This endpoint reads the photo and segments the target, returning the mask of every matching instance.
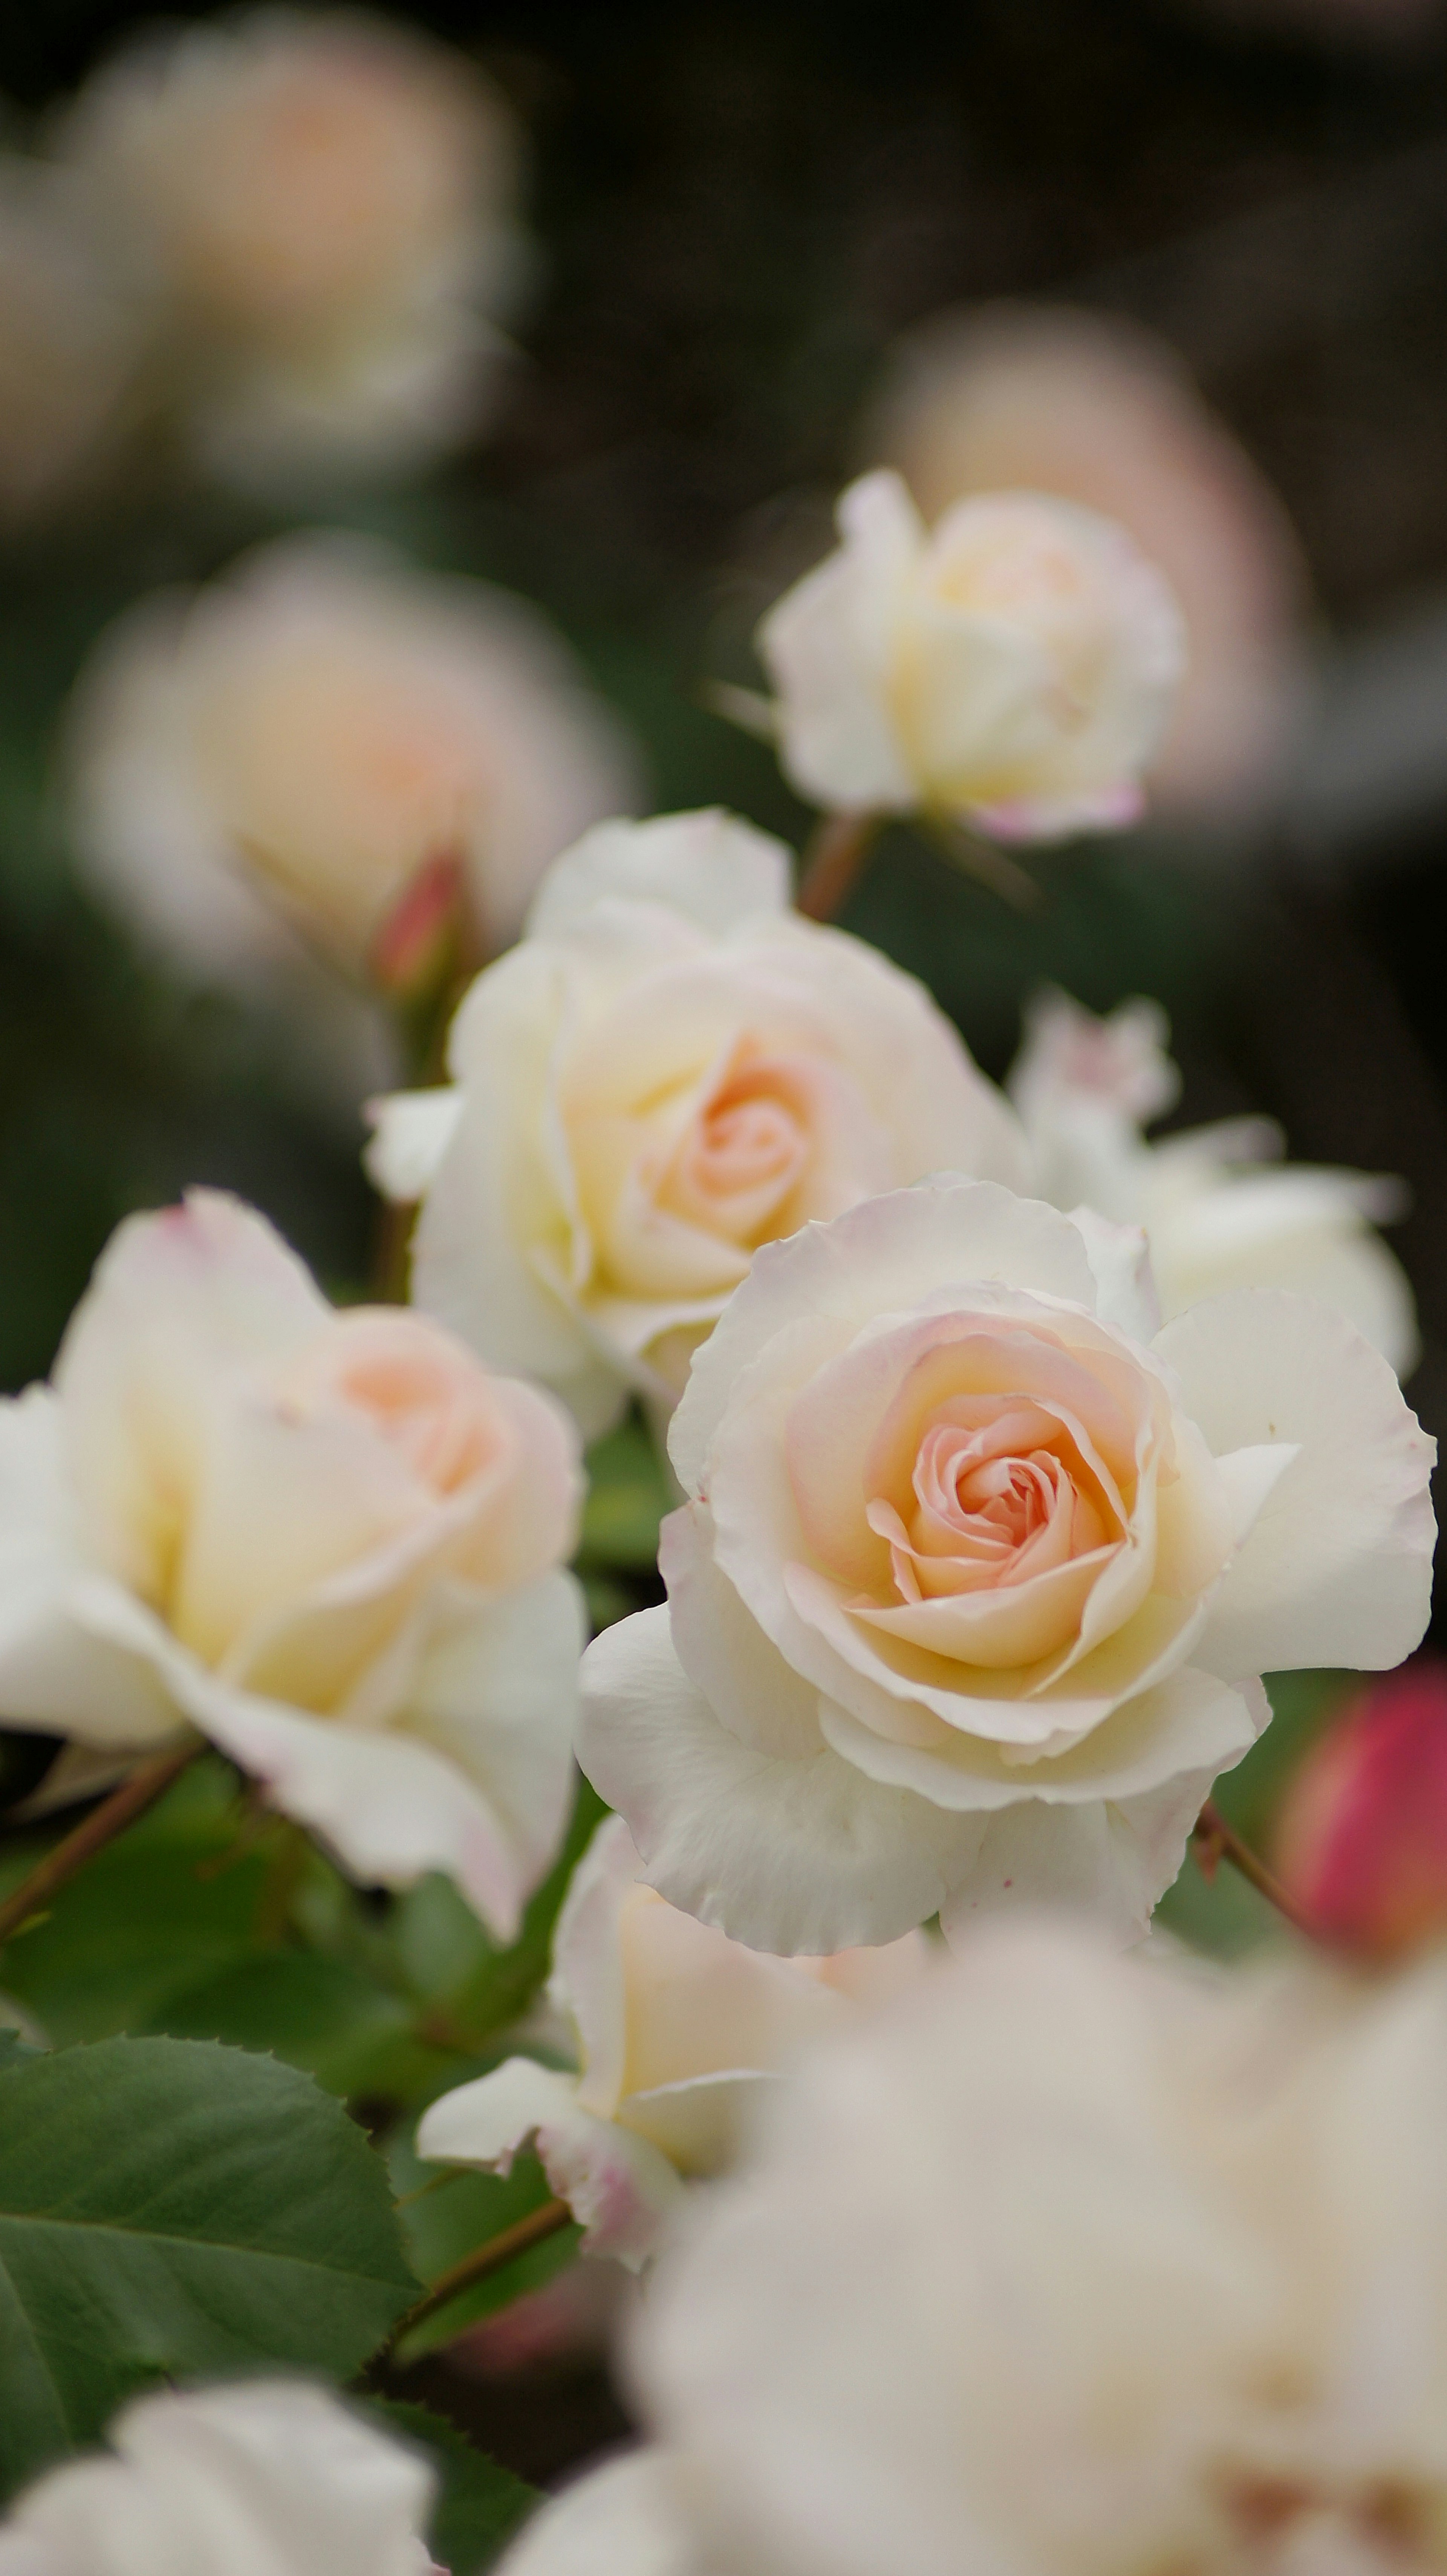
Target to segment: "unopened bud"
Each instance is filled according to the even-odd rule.
[[[1447,1662],[1429,1656],[1415,1661],[1354,1697],[1297,1773],[1279,1824],[1276,1855],[1279,1875],[1301,1914],[1322,1939],[1372,1958],[1394,1957],[1447,1933]]]

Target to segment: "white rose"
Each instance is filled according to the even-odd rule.
[[[382,1187],[408,1198],[431,1173],[415,1240],[413,1296],[497,1364],[523,1369],[559,1388],[589,1433],[607,1426],[631,1385],[666,1404],[759,1245],[943,1165],[1015,1181],[1025,1165],[1016,1121],[923,988],[857,939],[804,922],[788,908],[789,858],[782,845],[717,812],[601,826],[549,872],[521,946],[480,976],[455,1021],[448,1058],[456,1089],[384,1103],[369,1168]]]
[[[187,972],[232,983],[285,985],[317,944],[352,971],[382,971],[390,927],[416,888],[453,871],[484,945],[512,940],[545,867],[581,829],[628,794],[635,772],[625,740],[545,623],[521,602],[479,583],[418,572],[388,549],[351,538],[310,535],[264,545],[208,589],[145,600],[102,639],[76,689],[69,743],[70,806],[78,853],[97,890]]]
[[[1303,697],[1306,573],[1281,501],[1227,427],[1204,404],[1175,351],[1136,325],[1078,308],[994,304],[937,316],[905,339],[868,428],[866,454],[898,469],[930,524],[965,497],[1021,487],[1057,495],[1116,520],[1166,577],[1181,608],[1188,662],[1152,775],[1152,803],[1208,807],[1258,797],[1285,749]]]
[[[60,131],[59,151],[89,188],[119,280],[151,317],[155,392],[180,406],[210,463],[243,482],[337,461],[383,466],[423,461],[472,427],[484,408],[501,346],[494,319],[514,302],[526,263],[514,213],[520,147],[511,114],[498,94],[464,58],[412,31],[364,15],[265,8],[222,23],[144,32],[89,79]]]
[[[123,1224],[65,1334],[51,1383],[0,1407],[0,1716],[110,1751],[140,1751],[191,1723],[263,1783],[274,1805],[320,1832],[361,1880],[403,1885],[431,1868],[449,1873],[503,1940],[554,1853],[569,1803],[576,1664],[585,1632],[577,1583],[559,1567],[573,1543],[580,1480],[573,1427],[543,1394],[492,1374],[428,1319],[395,1309],[333,1310],[264,1219],[224,1196],[195,1191],[182,1207]]]
[[[1156,1334],[1141,1239],[984,1184],[944,1180],[885,1196],[762,1253],[700,1353],[670,1431],[670,1454],[688,1502],[664,1524],[659,1557],[670,1600],[605,1632],[584,1659],[579,1759],[607,1801],[627,1816],[651,1880],[669,1900],[749,1943],[783,1953],[891,1939],[938,1910],[951,1937],[983,1909],[1048,1896],[1092,1904],[1124,1936],[1140,1929],[1179,1867],[1188,1831],[1214,1775],[1240,1758],[1271,1714],[1258,1675],[1299,1665],[1394,1666],[1426,1627],[1435,1529],[1427,1483],[1434,1452],[1380,1356],[1337,1314],[1298,1295],[1246,1290],[1207,1301]]]
[[[1146,1143],[1140,1125],[1174,1103],[1180,1080],[1165,1050],[1169,1027],[1157,1005],[1135,1000],[1099,1021],[1063,994],[1046,991],[1027,1012],[1024,1042],[1007,1084],[1033,1147],[1038,1187],[1066,1210],[1085,1203],[1113,1221],[1144,1227],[1164,1314],[1169,1318],[1208,1296],[1236,1286],[1282,1287],[1310,1294],[1343,1312],[1405,1378],[1421,1352],[1412,1291],[1401,1266],[1372,1227],[1404,1211],[1401,1185],[1389,1177],[1299,1165],[1260,1169],[1281,1154],[1285,1139],[1269,1119],[1237,1119]]]
[[[758,629],[758,645],[776,692],[775,714],[786,773],[802,793],[830,807],[868,811],[932,811],[970,821],[999,839],[1051,839],[1132,822],[1142,807],[1141,780],[1168,719],[1184,651],[1179,616],[1166,585],[1121,529],[1087,510],[1044,494],[1010,491],[959,503],[928,533],[898,475],[881,469],[849,487],[838,507],[841,547],[776,603]]]
[[[1201,1968],[1105,1957],[1078,1934],[1018,1926],[984,1935],[889,2020],[830,2044],[776,2101],[755,2170],[723,2185],[662,2261],[635,2329],[632,2376],[661,2445],[603,2472],[543,2515],[502,2563],[513,2576],[897,2576],[1008,2568],[1021,2576],[1422,2576],[1440,2567],[1447,2506],[1447,2197],[1440,2151],[1447,2056],[1447,1969],[1440,1956],[1400,1985],[1337,1984],[1317,1966],[1230,1978]]]
[[[549,1999],[573,2030],[578,2072],[565,2076],[522,2056],[435,2101],[418,2127],[417,2150],[427,2160],[508,2170],[518,2149],[534,2138],[553,2190],[586,2226],[585,2250],[637,2266],[655,2250],[664,2220],[681,2197],[680,2176],[714,2175],[733,2162],[761,2089],[809,2042],[851,2018],[861,2005],[889,2001],[923,1974],[931,1952],[918,1932],[888,1947],[786,1961],[746,1948],[673,1908],[643,1882],[641,1863],[623,1819],[605,1821],[572,1881],[555,1936]]]
[[[21,2495],[0,2525],[0,2576],[403,2576],[436,2576],[423,2535],[434,2501],[435,2479],[423,2461],[355,2417],[327,2391],[293,2381],[255,2381],[148,2396],[125,2407],[109,2429],[110,2451],[56,2468]]]

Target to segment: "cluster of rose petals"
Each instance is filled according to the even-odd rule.
[[[1427,1620],[1435,1528],[1427,1484],[1434,1453],[1382,1358],[1334,1311],[1286,1292],[1241,1291],[1206,1301],[1157,1333],[1141,1238],[984,1184],[946,1179],[886,1195],[761,1253],[695,1362],[668,1444],[687,1502],[664,1524],[659,1557],[670,1599],[596,1638],[584,1662],[579,1759],[602,1794],[627,1817],[651,1882],[672,1902],[761,1949],[817,1952],[893,1938],[937,1911],[952,1938],[981,1910],[1043,1896],[1089,1903],[1126,1938],[1145,1927],[1212,1779],[1246,1750],[1270,1715],[1259,1674],[1302,1665],[1393,1666],[1419,1639]]]
[[[1357,1985],[1310,1964],[1228,1978],[1192,1965],[1108,1957],[1079,1927],[992,1926],[886,2021],[830,2044],[775,2101],[753,2170],[724,2183],[663,2258],[633,2332],[630,2376],[657,2445],[603,2470],[547,2511],[503,2562],[515,2576],[922,2576],[1007,2567],[1026,2576],[1308,2576],[1425,2576],[1439,2565],[1447,2499],[1447,2191],[1439,2149],[1447,2065],[1447,1971],[1438,1959],[1397,1985]]]
[[[761,1245],[944,1166],[1016,1183],[1026,1164],[1017,1122],[923,988],[858,939],[802,920],[789,909],[789,855],[781,844],[716,811],[600,826],[548,872],[521,944],[478,978],[452,1026],[449,1089],[383,1102],[368,1169],[393,1197],[424,1200],[414,1239],[413,1297],[497,1365],[524,1370],[558,1389],[590,1435],[616,1416],[632,1387],[664,1408]]]
[[[146,599],[102,638],[76,689],[68,748],[72,831],[83,866],[101,894],[167,956],[195,976],[252,986],[280,980],[306,956],[301,939],[360,974],[421,873],[451,861],[478,941],[492,947],[514,938],[545,867],[588,824],[614,808],[636,782],[632,751],[549,627],[525,604],[478,582],[421,573],[386,548],[352,538],[308,535],[263,546],[202,592]]]
[[[924,1973],[930,1946],[917,1931],[894,1944],[817,1959],[779,1959],[745,1947],[670,1906],[646,1882],[625,1821],[615,1817],[602,1825],[572,1881],[555,1936],[550,1999],[574,2034],[578,2071],[566,2076],[523,2056],[439,2098],[423,2116],[416,2143],[424,2159],[507,2171],[519,2147],[534,2139],[552,2188],[585,2226],[584,2250],[637,2267],[655,2251],[664,2222],[682,2197],[682,2177],[715,2175],[734,2162],[760,2093],[806,2045],[850,2019],[860,2006],[890,2002]]]
[[[1275,1832],[1277,1870],[1303,1919],[1325,1941],[1369,1958],[1388,1959],[1447,1935],[1447,1670],[1439,1659],[1426,1656],[1355,1697],[1292,1776]]]
[[[195,1727],[256,1778],[278,1808],[321,1833],[357,1878],[399,1886],[432,1869],[448,1872],[502,1939],[513,1936],[523,1900],[551,1861],[569,1805],[577,1662],[584,1633],[580,1590],[561,1564],[573,1546],[580,1478],[573,1427],[543,1393],[492,1374],[428,1319],[389,1309],[334,1311],[263,1218],[219,1193],[193,1192],[182,1207],[127,1221],[112,1240],[66,1333],[51,1381],[0,1408],[0,1716],[123,1758]]]
[[[228,20],[138,36],[89,78],[58,133],[58,152],[91,196],[91,219],[112,266],[116,291],[149,329],[151,398],[180,417],[211,466],[237,480],[266,482],[336,462],[369,467],[422,462],[474,426],[490,397],[502,344],[495,324],[515,299],[525,262],[514,210],[520,153],[512,116],[496,90],[463,58],[412,30],[357,12],[261,9]]]
[[[1142,780],[1167,724],[1184,654],[1179,613],[1163,580],[1118,526],[1076,505],[1044,494],[1010,490],[958,503],[928,532],[898,474],[882,469],[853,484],[839,502],[840,547],[769,610],[756,639],[775,692],[775,718],[785,770],[802,793],[831,808],[870,812],[923,811],[974,823],[999,840],[1050,840],[1129,824],[1143,808]]]
[[[437,2576],[423,2535],[434,2501],[435,2479],[421,2460],[350,2413],[329,2392],[295,2381],[254,2381],[150,2396],[128,2405],[110,2426],[110,2451],[55,2468],[23,2494],[0,2525],[0,2576],[415,2576]]]
[[[1258,798],[1282,758],[1303,697],[1305,577],[1300,550],[1279,498],[1224,423],[1202,401],[1175,352],[1143,329],[1091,311],[1044,305],[996,304],[942,314],[910,333],[897,352],[865,433],[865,454],[898,470],[929,523],[967,497],[1022,487],[1056,495],[1117,521],[1168,581],[1181,610],[1188,649],[1179,691],[1151,776],[1152,804],[1211,808]]]
[[[1165,1050],[1169,1030],[1159,1004],[1135,999],[1099,1020],[1060,991],[1045,990],[1028,1009],[1022,1049],[1008,1078],[1008,1090],[1027,1132],[1040,1193],[1065,1210],[1086,1204],[1115,1222],[1144,1227],[1163,1312],[1168,1319],[1207,1296],[1240,1286],[1280,1287],[1316,1297],[1344,1313],[1405,1379],[1421,1354],[1414,1302],[1406,1274],[1373,1225],[1403,1214],[1403,1186],[1389,1176],[1278,1162],[1285,1140],[1270,1119],[1236,1119],[1147,1142],[1142,1125],[1174,1104],[1180,1079]]]

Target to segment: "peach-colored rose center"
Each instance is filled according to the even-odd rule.
[[[705,1096],[663,1173],[657,1192],[658,1204],[690,1223],[725,1233],[733,1241],[754,1249],[782,1204],[801,1182],[810,1159],[812,1115],[810,1070],[804,1063],[742,1051]]]
[[[901,1601],[911,1602],[1016,1584],[1094,1550],[1119,1533],[1119,1516],[1067,1424],[1025,1397],[959,1396],[944,1404],[927,1423],[912,1464],[908,1502],[879,1493],[867,1503],[868,1526],[889,1543],[893,1581]]]
[[[507,1442],[484,1372],[419,1319],[361,1310],[339,1318],[317,1351],[288,1376],[286,1393],[307,1419],[334,1418],[340,1412],[359,1418],[401,1456],[417,1481],[439,1497],[458,1493],[498,1460]]]

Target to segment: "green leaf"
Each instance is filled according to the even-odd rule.
[[[477,2450],[453,2424],[421,2407],[396,2400],[371,2399],[364,2408],[387,2430],[429,2456],[442,2484],[429,2535],[433,2558],[453,2576],[484,2576],[513,2534],[543,2500],[536,2490]]]
[[[487,1946],[464,1981],[441,2000],[450,2025],[460,2048],[475,2050],[519,2017],[549,1972],[553,1930],[575,1868],[599,1823],[610,1810],[581,1775],[569,1830],[555,1865],[527,1904],[518,1941],[503,1951]]]
[[[154,2038],[108,2041],[10,2065],[0,2076],[0,2494],[12,2492],[51,2460],[98,2440],[117,2404],[154,2379],[243,2372],[264,2364],[350,2376],[415,2296],[381,2162],[340,2107],[302,2076],[267,2059],[201,2043]]]
[[[380,2095],[404,2100],[440,2081],[457,2082],[456,2057],[413,2041],[414,2008],[345,1962],[301,1950],[276,1949],[230,1963],[166,1998],[154,2021],[169,2036],[216,2040],[234,2047],[264,2051],[315,2076],[326,2089],[345,2098]]]
[[[614,1430],[592,1445],[587,1454],[589,1489],[582,1517],[581,1558],[634,1571],[650,1570],[656,1562],[660,1520],[677,1502],[653,1439],[636,1409]]]
[[[0,2073],[6,2071],[10,2066],[24,2062],[42,2053],[24,2040],[20,2032],[13,2028],[2,2028],[0,2032]]]

